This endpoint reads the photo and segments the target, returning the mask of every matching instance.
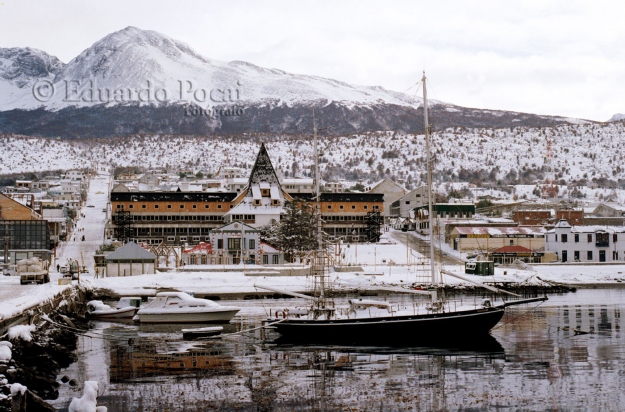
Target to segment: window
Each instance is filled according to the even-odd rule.
[[[365,205],[363,206],[365,211],[366,210],[368,209],[368,205]]]
[[[265,265],[269,263],[269,256],[265,254],[262,259],[262,263],[265,264]]]
[[[374,205],[373,208],[373,210],[379,210],[379,206],[378,205]]]
[[[206,209],[209,209],[210,205],[208,204],[204,205],[205,210]]]
[[[558,242],[558,236],[559,235],[555,234],[555,242]]]
[[[154,209],[159,209],[159,205],[157,203],[155,206],[154,204]]]
[[[181,236],[180,239],[181,242],[185,242],[187,241],[187,237],[185,236]]]
[[[221,209],[222,207],[222,205],[220,204],[216,206],[218,207],[216,208]]]
[[[609,234],[607,233],[596,233],[596,245],[599,246],[608,246],[609,244]]]
[[[197,209],[197,205],[193,204],[195,205],[192,205],[192,209]]]
[[[249,242],[249,248],[250,250],[254,250],[255,248],[255,239],[250,239]]]
[[[592,241],[592,234],[588,234],[587,237],[588,244],[589,243],[593,242]]]
[[[278,261],[278,255],[272,255],[272,264],[276,264],[280,263]]]
[[[343,210],[345,208],[343,207],[345,206],[341,205],[340,204],[339,209]]]
[[[580,252],[578,251],[574,251],[574,261],[579,262],[580,260]]]
[[[217,242],[217,249],[223,249],[223,239],[218,239]]]
[[[618,253],[617,251],[613,251],[613,258],[611,258],[615,261],[619,260],[618,259]]]
[[[184,209],[184,205],[182,204],[180,205],[179,206],[180,209]]]
[[[587,251],[587,259],[588,261],[592,261],[593,259],[593,252],[591,251]]]
[[[332,209],[332,205],[328,205],[327,208],[327,209],[331,210]]]
[[[354,206],[353,204],[351,208],[353,209],[351,210],[353,210],[357,209],[356,208],[355,204]]]
[[[123,205],[118,204],[117,206],[116,204],[116,208],[119,209],[123,209]]]
[[[579,242],[579,235],[577,232],[574,236],[574,240],[576,243]]]
[[[616,233],[614,233],[612,237],[613,237],[613,243],[616,243],[618,239],[618,237]]]
[[[171,241],[169,242],[174,241],[175,241],[175,237],[170,237],[172,236],[168,237],[167,236],[167,241]]]
[[[170,204],[168,204],[167,207],[168,209],[172,209],[172,205]]]
[[[405,201],[406,206],[407,205],[410,205],[410,201]]]
[[[133,209],[134,207],[135,206],[131,204],[127,207],[130,209]]]
[[[228,238],[228,250],[240,250],[241,248],[241,239],[239,238]]]
[[[561,237],[561,242],[563,243],[567,243],[568,237],[568,235],[566,234],[562,234]]]

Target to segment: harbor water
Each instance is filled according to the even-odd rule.
[[[476,344],[468,336],[443,347],[364,347],[277,345],[269,341],[273,336],[260,330],[208,340],[183,341],[180,330],[191,325],[138,325],[131,323],[93,322],[92,329],[79,338],[78,361],[61,373],[81,383],[91,379],[99,382],[98,403],[111,411],[385,411],[478,410],[625,410],[625,346],[623,342],[621,313],[625,308],[625,290],[589,289],[561,295],[551,295],[545,304],[510,308],[488,338]],[[240,316],[224,328],[224,334],[260,326],[264,316]],[[82,387],[61,384],[59,399],[50,402],[59,410],[66,410],[72,397],[82,396]],[[228,303],[275,307],[277,301],[245,301]]]

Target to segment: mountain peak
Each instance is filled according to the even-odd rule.
[[[614,114],[608,121],[609,122],[613,122],[625,120],[625,114],[617,113],[618,114]]]
[[[19,48],[0,48],[0,78],[7,80],[19,88],[23,88],[38,79],[52,77],[61,71],[64,65],[59,59],[40,50],[31,48]]]
[[[85,50],[68,64],[65,75],[71,73],[78,78],[91,78],[95,77],[101,79],[118,76],[122,77],[130,72],[139,72],[144,76],[144,80],[149,80],[152,75],[163,71],[162,65],[171,60],[177,63],[184,59],[197,60],[196,64],[209,62],[186,44],[170,38],[156,31],[144,30],[130,26],[106,36],[92,45],[89,49]],[[144,66],[139,70],[135,70],[139,66]]]

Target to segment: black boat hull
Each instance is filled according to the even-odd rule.
[[[359,344],[396,343],[406,344],[423,343],[430,343],[452,339],[464,339],[485,335],[502,319],[504,312],[504,307],[490,307],[481,309],[459,312],[422,315],[369,318],[360,318],[329,320],[315,320],[303,318],[289,318],[273,326],[281,336],[277,342],[328,343]]]

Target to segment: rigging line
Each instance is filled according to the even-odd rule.
[[[416,88],[415,93],[418,92],[419,89],[421,84],[421,80],[417,81],[417,82],[410,86],[405,90],[401,93],[406,93],[412,89],[413,87],[417,87],[417,90]]]
[[[498,324],[497,326],[490,330],[495,330],[506,325],[515,321],[518,319],[528,315],[535,310],[541,305],[545,302],[544,301],[539,303],[535,306],[523,312],[517,316],[503,323]]]

